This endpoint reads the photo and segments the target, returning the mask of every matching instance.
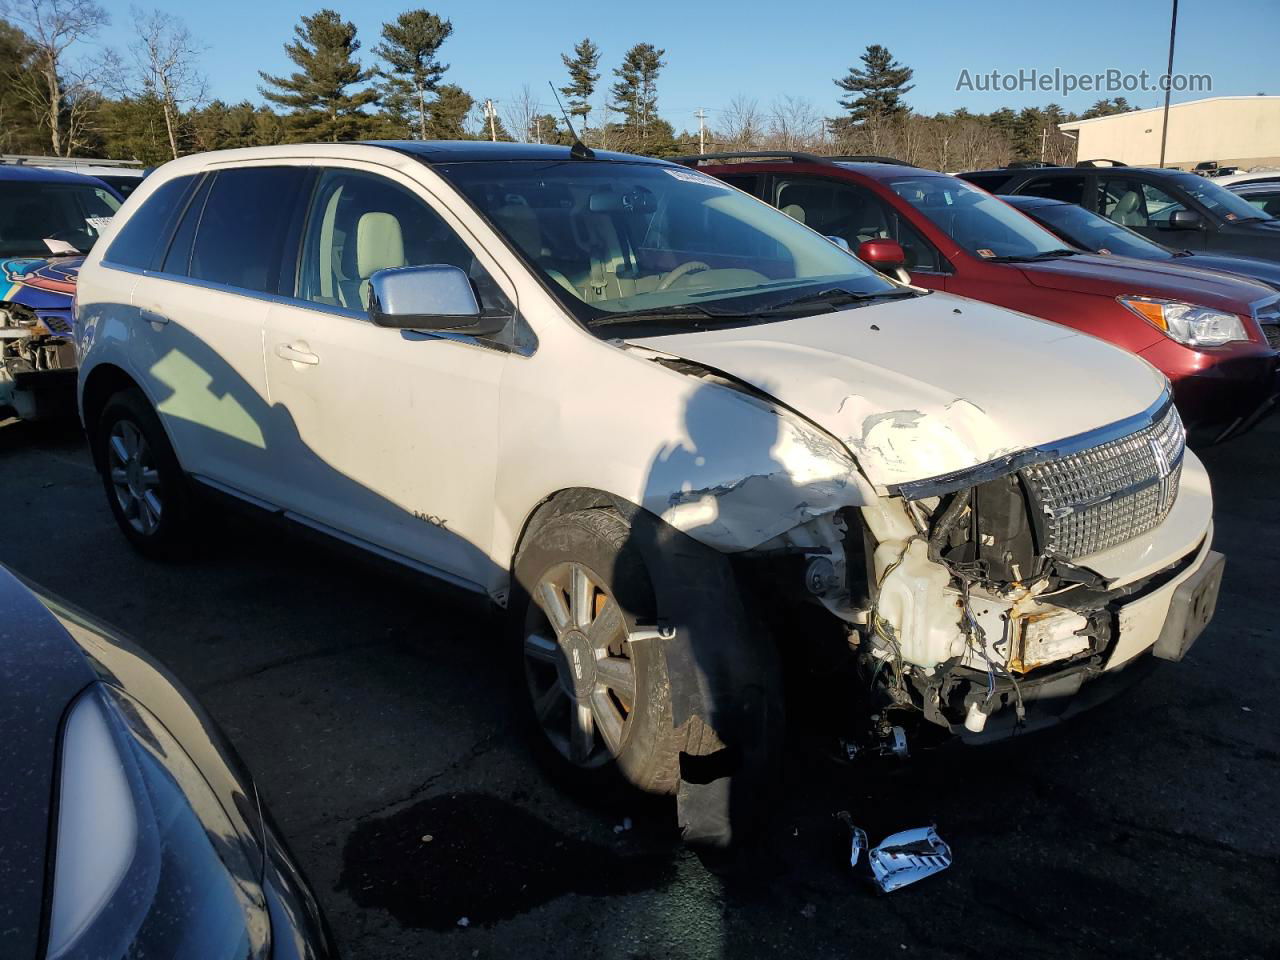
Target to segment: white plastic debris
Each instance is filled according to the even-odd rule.
[[[875,847],[870,846],[866,832],[854,824],[848,812],[843,811],[836,816],[849,827],[851,834],[850,866],[857,870],[869,869],[872,880],[885,892],[892,892],[949,868],[952,862],[951,848],[939,837],[933,826],[902,831],[887,837]],[[865,853],[866,868],[860,868]]]
[[[465,928],[470,926],[470,921],[468,917],[464,916],[459,918],[457,922],[457,926]]]

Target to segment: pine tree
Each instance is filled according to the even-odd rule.
[[[335,10],[323,9],[315,14],[302,17],[302,22],[294,28],[296,40],[285,45],[286,55],[301,69],[287,77],[278,77],[259,71],[259,75],[268,86],[259,88],[260,93],[270,102],[292,109],[291,121],[299,138],[337,141],[357,139],[368,129],[372,118],[361,109],[378,101],[378,93],[371,89],[350,89],[368,81],[375,72],[363,70],[355,55],[360,46],[353,23],[346,21]]]
[[[612,86],[612,108],[622,114],[622,145],[628,149],[644,151],[648,146],[651,123],[657,118],[657,100],[656,83],[659,72],[666,65],[662,58],[666,52],[649,43],[638,43],[628,50],[620,67],[613,71],[618,80]],[[670,137],[669,125],[665,134]]]
[[[435,92],[435,99],[427,105],[428,120],[425,139],[435,139],[448,140],[469,139],[466,127],[467,118],[474,106],[474,99],[459,86],[452,84],[445,84],[438,87]]]
[[[600,76],[598,69],[600,54],[598,47],[588,37],[574,45],[574,57],[561,53],[562,60],[569,73],[569,84],[560,88],[560,92],[569,97],[569,113],[582,119],[582,134],[586,127],[591,108],[590,101]]]
[[[383,102],[391,114],[406,114],[405,106],[411,104],[417,120],[418,139],[427,139],[428,115],[428,97],[437,87],[448,66],[437,59],[439,49],[452,33],[452,23],[424,9],[403,12],[393,23],[384,23],[382,29],[383,42],[373,51],[388,63],[390,69],[381,72]]]
[[[861,57],[862,68],[851,68],[845,77],[833,81],[848,94],[840,99],[840,105],[848,111],[850,121],[861,122],[869,120],[892,121],[903,119],[910,111],[901,98],[914,87],[909,82],[913,76],[913,70],[895,61],[887,48],[878,44],[868,45]]]

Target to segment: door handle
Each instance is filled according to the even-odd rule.
[[[158,326],[167,325],[170,321],[169,317],[157,311],[146,308],[140,308],[140,315],[142,319],[154,325]]]
[[[305,344],[296,345],[290,344],[278,344],[275,348],[276,355],[281,358],[297,364],[314,365],[319,364],[320,360],[319,356],[307,350]]]

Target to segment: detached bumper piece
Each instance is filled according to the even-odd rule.
[[[22,420],[38,420],[71,417],[75,415],[77,371],[75,367],[46,370],[35,370],[23,359],[7,358],[0,362],[0,408],[10,408]]]
[[[1173,594],[1162,631],[1152,650],[1153,656],[1170,661],[1180,661],[1214,616],[1225,564],[1224,554],[1211,551],[1199,570],[1177,587]]]
[[[852,835],[851,844],[850,867],[862,874],[869,870],[872,881],[884,892],[893,892],[945,870],[953,863],[951,849],[939,836],[932,826],[902,831],[888,836],[877,846],[870,848],[865,830],[852,824],[847,811],[838,816],[850,829]]]

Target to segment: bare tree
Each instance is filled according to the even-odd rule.
[[[185,25],[178,18],[157,9],[147,16],[135,7],[131,13],[140,35],[131,48],[141,77],[144,92],[156,98],[162,106],[171,153],[175,159],[179,156],[177,130],[179,119],[185,107],[197,105],[205,98],[206,82],[193,63],[204,50],[194,41]]]
[[[543,112],[530,84],[525,83],[519,92],[513,94],[504,102],[502,110],[504,123],[511,135],[520,141],[533,141],[535,120]]]
[[[755,146],[765,133],[765,122],[757,100],[738,93],[723,112],[723,118],[718,132],[725,148],[735,150],[745,150]]]
[[[789,151],[822,149],[824,143],[822,118],[809,100],[789,95],[785,95],[774,101],[769,110],[768,136],[770,148]]]
[[[78,42],[92,39],[109,21],[108,11],[91,0],[4,0],[3,12],[7,18],[24,30],[33,45],[32,69],[19,85],[20,95],[29,102],[49,131],[53,155],[69,155],[74,145],[73,120],[67,113],[76,103],[85,108],[95,93],[90,85],[97,71],[83,69],[73,71],[66,58],[68,49]]]

